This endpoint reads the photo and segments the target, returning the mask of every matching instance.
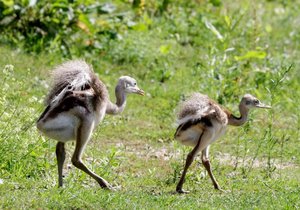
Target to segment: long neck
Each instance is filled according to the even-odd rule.
[[[117,85],[115,89],[116,101],[116,103],[115,104],[110,101],[109,101],[106,109],[106,113],[108,114],[115,115],[121,113],[124,109],[126,105],[126,94],[123,89],[122,89],[120,85]]]
[[[240,117],[237,117],[232,114],[229,114],[228,119],[228,124],[231,125],[236,126],[240,126],[244,124],[247,120],[248,119],[248,115],[249,109],[241,104],[239,105]]]

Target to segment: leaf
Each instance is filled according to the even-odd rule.
[[[2,2],[4,5],[9,7],[14,5],[14,0],[2,0]]]
[[[147,25],[142,23],[139,23],[135,25],[132,27],[133,30],[138,31],[147,31],[148,29]]]
[[[32,151],[30,152],[30,156],[36,158],[34,157],[38,157],[38,154],[36,152]]]
[[[61,9],[68,10],[69,8],[68,4],[61,2],[57,2],[52,4],[52,8],[57,9]]]
[[[211,3],[214,5],[212,6],[219,7],[222,5],[222,1],[220,0],[210,0],[210,4]]]
[[[90,33],[94,33],[94,28],[90,21],[88,17],[82,13],[79,16],[79,20],[77,24],[78,27],[84,31],[89,34]]]
[[[162,54],[168,54],[171,48],[171,46],[169,45],[161,45],[159,49]]]
[[[225,15],[224,18],[226,23],[228,27],[231,27],[231,20],[229,16]]]
[[[146,14],[144,15],[143,16],[143,20],[147,26],[153,25],[152,24],[153,22],[151,18],[148,18],[150,17]]]
[[[268,23],[265,27],[266,32],[271,33],[273,29],[271,25],[269,24]]]
[[[264,59],[266,57],[267,53],[264,51],[248,51],[245,55],[239,56],[235,56],[235,59],[238,60],[244,60],[254,58],[260,59]]]
[[[221,42],[222,41],[225,39],[223,37],[217,29],[205,18],[205,20],[204,18],[205,26],[213,32]]]

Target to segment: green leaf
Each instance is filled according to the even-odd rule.
[[[171,48],[171,46],[169,45],[161,45],[159,49],[162,54],[168,54]]]
[[[153,22],[151,18],[146,14],[144,15],[143,16],[143,21],[148,25],[146,26],[150,26]]]
[[[31,157],[38,157],[38,155],[35,151],[31,151],[30,154]]]
[[[94,28],[92,23],[91,23],[89,19],[85,14],[81,13],[79,16],[78,27],[82,29],[84,31],[88,33],[93,33],[95,32],[95,28]]]
[[[225,15],[224,18],[227,25],[229,28],[231,25],[231,20],[229,16]]]
[[[271,25],[269,24],[268,23],[265,27],[266,32],[271,33],[273,29]]]
[[[253,58],[260,59],[264,59],[266,56],[268,54],[264,51],[248,51],[245,55],[239,56],[235,56],[235,59],[238,60],[245,60]]]
[[[4,5],[9,7],[14,5],[14,0],[2,0],[2,1]]]
[[[212,6],[219,7],[222,5],[222,1],[220,0],[210,0],[210,3],[214,5]]]
[[[148,29],[147,25],[142,23],[139,23],[135,25],[132,27],[133,30],[138,31],[147,31]]]

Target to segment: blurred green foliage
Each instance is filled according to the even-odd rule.
[[[124,1],[105,2],[77,0],[51,0],[46,2],[35,0],[22,0],[18,1],[8,0],[2,0],[0,3],[0,26],[1,36],[3,36],[2,43],[10,42],[14,46],[18,46],[22,45],[28,52],[40,53],[41,52],[55,52],[60,51],[65,56],[70,57],[80,53],[82,49],[91,50],[105,50],[110,41],[117,39],[128,30],[146,30],[151,21],[148,17],[148,23],[136,23],[136,20],[141,16],[144,11],[144,1],[135,1],[131,4]],[[153,0],[149,5],[153,6],[148,9],[155,13],[162,12],[167,9],[168,1],[164,0],[162,5],[157,5]],[[120,7],[130,8],[132,5],[132,10],[121,11]]]

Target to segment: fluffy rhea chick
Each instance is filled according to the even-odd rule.
[[[187,171],[189,167],[198,153],[202,152],[201,160],[205,168],[206,168],[215,188],[221,190],[221,189],[212,172],[209,157],[209,145],[224,134],[227,125],[239,126],[244,124],[247,121],[249,109],[254,108],[271,108],[271,107],[263,104],[256,98],[248,93],[244,95],[239,105],[240,116],[238,118],[222,106],[212,100],[208,96],[198,93],[194,93],[190,98],[181,104],[178,114],[178,118],[177,120],[178,126],[174,136],[176,140],[185,145],[193,147],[193,150],[188,154],[183,172],[179,182],[176,188],[176,192],[183,193],[187,192],[182,189],[182,188]]]
[[[72,140],[76,141],[75,150],[72,156],[72,161],[73,165],[88,174],[96,180],[102,188],[110,188],[108,182],[87,168],[82,161],[81,157],[95,127],[99,124],[106,114],[117,114],[122,112],[125,108],[127,95],[132,93],[140,95],[144,95],[144,91],[139,88],[135,79],[128,76],[123,76],[119,78],[115,91],[116,99],[116,104],[110,101],[107,89],[103,82],[95,74],[91,66],[84,61],[80,60],[72,60],[64,63],[54,69],[53,74],[53,83],[49,93],[46,99],[46,108],[37,121],[37,128],[45,135],[58,141],[56,148],[56,152],[58,167],[58,174],[59,186],[63,186],[63,166],[65,159],[65,143]]]

